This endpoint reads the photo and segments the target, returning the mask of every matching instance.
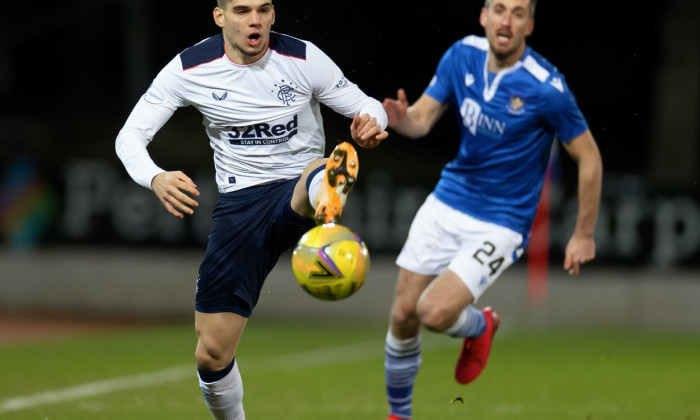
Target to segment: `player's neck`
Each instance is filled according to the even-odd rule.
[[[247,54],[242,50],[231,45],[226,41],[224,47],[225,54],[229,60],[235,64],[242,65],[248,65],[256,62],[262,58],[267,52],[269,44],[263,49],[255,55]]]
[[[510,67],[519,61],[523,55],[525,51],[525,46],[523,45],[522,47],[508,55],[502,55],[496,54],[491,50],[489,50],[487,68],[489,72],[497,73],[505,69]]]

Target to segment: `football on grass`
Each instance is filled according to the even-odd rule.
[[[363,285],[369,270],[370,258],[366,245],[359,236],[346,227],[338,224],[324,224],[313,228],[303,235],[296,245],[292,255],[292,268],[297,281],[306,292],[317,298],[330,301],[344,299],[352,295]]]

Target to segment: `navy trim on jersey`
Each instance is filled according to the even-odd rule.
[[[282,55],[288,56],[299,59],[306,60],[306,43],[300,40],[287,35],[274,32],[271,32],[270,37],[270,49],[271,49]]]
[[[224,47],[223,34],[217,34],[185,50],[180,54],[183,70],[187,70],[194,67],[213,61],[222,57],[225,53]]]

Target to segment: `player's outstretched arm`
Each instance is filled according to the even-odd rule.
[[[397,99],[385,98],[382,104],[388,117],[388,125],[393,128],[399,125],[402,120],[406,117],[407,111],[409,105],[404,88],[400,88],[397,92]]]
[[[197,187],[191,179],[181,171],[174,171],[158,173],[153,179],[151,185],[153,191],[164,206],[168,212],[179,218],[184,218],[183,213],[190,215],[194,213],[193,207],[197,207],[199,203],[190,197],[198,197],[200,194]]]
[[[425,93],[412,105],[409,105],[404,89],[398,89],[396,99],[389,98],[385,98],[382,104],[388,117],[388,125],[402,135],[415,139],[426,135],[448,107]]]
[[[350,128],[351,136],[356,143],[362,147],[370,149],[375,147],[389,136],[388,132],[383,129],[375,117],[373,117],[368,114],[354,115]]]
[[[578,165],[578,199],[579,203],[576,226],[565,250],[565,256],[563,268],[571,274],[580,274],[580,265],[595,259],[595,250],[594,233],[600,204],[603,167],[599,149],[589,129],[568,143],[563,143],[565,149]]]

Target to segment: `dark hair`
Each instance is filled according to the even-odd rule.
[[[530,13],[531,17],[534,17],[535,13],[536,7],[538,0],[530,0]],[[485,0],[484,4],[484,8],[488,8],[491,2],[491,0]]]

